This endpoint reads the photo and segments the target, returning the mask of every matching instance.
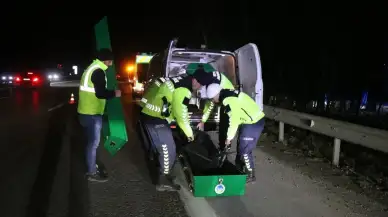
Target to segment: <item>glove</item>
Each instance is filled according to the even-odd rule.
[[[230,140],[226,140],[225,143],[225,147],[227,151],[228,149],[228,152],[231,148],[231,141]]]
[[[202,122],[198,123],[198,124],[196,128],[201,131],[204,131],[204,124],[205,123]]]

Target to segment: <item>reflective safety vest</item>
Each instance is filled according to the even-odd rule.
[[[176,87],[174,84],[178,83],[183,78],[179,76],[171,78],[161,78],[165,81],[160,86],[156,85],[154,89],[147,89],[148,94],[145,94],[143,98],[141,99],[141,103],[143,108],[141,112],[150,116],[157,118],[164,119],[170,122],[175,119],[178,125],[182,130],[187,137],[193,137],[193,132],[189,122],[190,117],[188,111],[188,105],[191,98],[191,92],[188,88],[184,87]]]
[[[150,116],[163,119],[171,120],[172,118],[170,113],[170,108],[169,104],[171,104],[174,90],[175,90],[174,84],[170,81],[164,78],[160,78],[165,82],[161,85],[157,80],[147,89],[140,103],[143,108],[141,112]]]
[[[227,113],[229,117],[229,127],[227,133],[227,139],[232,140],[235,136],[237,132],[238,128],[240,124],[252,124],[256,123],[263,118],[264,118],[265,114],[264,113],[253,99],[248,95],[244,93],[237,90],[222,90],[220,96],[223,95],[223,97],[219,99],[225,107],[225,113]]]
[[[97,59],[86,69],[81,78],[79,90],[78,111],[79,114],[94,115],[103,115],[105,107],[106,101],[105,99],[98,99],[95,94],[94,84],[91,80],[92,75],[95,70],[101,69],[105,72],[108,67],[104,63]],[[105,80],[107,79],[105,74]]]
[[[165,78],[161,77],[152,81],[152,82],[146,89],[141,100],[140,101],[140,106],[142,107],[146,106],[147,102],[147,99],[149,99],[155,96],[159,90],[159,87],[165,83],[167,81],[169,81],[169,78]]]

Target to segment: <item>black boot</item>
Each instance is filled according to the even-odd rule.
[[[106,178],[107,180],[108,176],[108,173],[105,167],[102,163],[97,163],[96,166],[97,173],[102,177]]]
[[[247,173],[247,178],[246,183],[249,184],[254,184],[256,180],[255,173],[255,171],[253,170],[249,171]]]
[[[162,174],[164,175],[159,175],[158,184],[156,186],[156,190],[159,191],[179,191],[181,187],[180,186],[180,185],[174,183],[171,176],[168,174]]]

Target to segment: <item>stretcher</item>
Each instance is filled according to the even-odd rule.
[[[181,164],[187,185],[186,187],[192,192],[195,197],[208,197],[231,196],[240,196],[245,194],[246,180],[247,176],[228,160],[227,156],[232,153],[227,150],[220,152],[213,142],[208,134],[200,131],[196,132],[195,141],[189,142],[182,138],[181,133],[174,129],[173,133],[177,148],[177,162]],[[143,147],[145,151],[146,158],[153,163],[151,165],[159,166],[158,164],[156,155],[159,154],[152,147],[147,132],[141,122],[140,120],[137,127],[138,132],[143,142]]]

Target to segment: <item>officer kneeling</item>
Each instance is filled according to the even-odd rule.
[[[253,182],[256,180],[255,176],[253,150],[255,148],[264,127],[264,114],[262,110],[251,97],[244,93],[237,90],[222,89],[219,84],[214,83],[209,85],[206,90],[207,97],[211,99],[215,103],[221,103],[225,108],[225,112],[229,117],[229,126],[227,132],[227,139],[225,143],[226,147],[230,148],[231,141],[235,136],[240,125],[240,129],[238,137],[236,161],[236,166],[247,174],[247,183]]]
[[[147,90],[144,96],[141,100],[141,105],[143,108],[141,111],[141,120],[147,131],[151,141],[151,145],[150,149],[156,149],[159,154],[160,172],[157,188],[158,191],[176,191],[180,189],[179,185],[173,183],[173,179],[171,175],[171,171],[176,157],[176,149],[175,144],[169,124],[174,119],[187,137],[189,142],[194,140],[193,132],[189,122],[188,107],[191,96],[192,88],[192,78],[188,75],[187,77],[161,78],[157,79],[154,87]]]

